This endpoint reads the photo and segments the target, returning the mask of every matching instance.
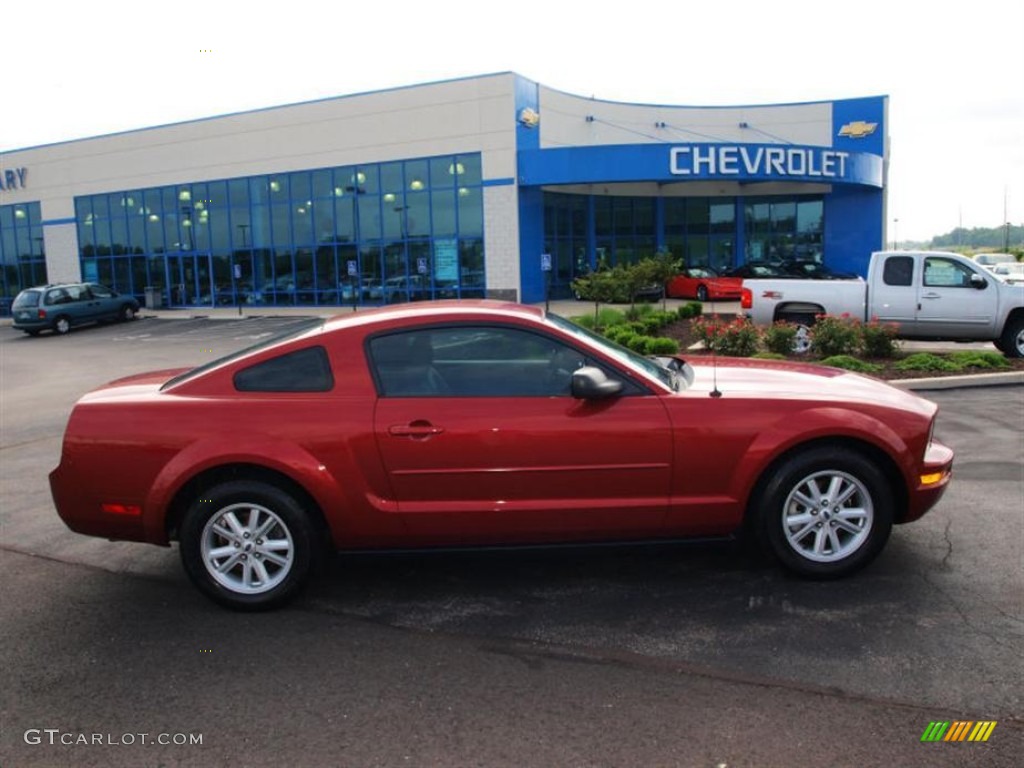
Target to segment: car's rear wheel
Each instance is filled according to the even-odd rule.
[[[67,316],[61,315],[54,320],[53,327],[54,332],[60,335],[65,335],[71,331],[71,321]]]
[[[703,285],[698,285],[696,293],[696,298],[700,301],[704,302],[708,300],[708,291],[707,287]]]
[[[120,313],[120,319],[127,322],[133,320],[136,316],[136,312],[133,306],[129,304],[126,304],[122,306]]]
[[[186,572],[198,588],[218,603],[237,610],[256,611],[280,607],[292,599],[308,580],[320,548],[308,513],[295,498],[276,486],[256,481],[240,480],[220,484],[205,491],[192,501],[184,516],[180,530],[181,556]]]
[[[882,471],[864,455],[848,449],[826,447],[800,453],[788,458],[773,471],[757,503],[756,515],[761,540],[784,567],[802,576],[821,579],[839,578],[855,572],[870,563],[884,547],[890,533],[893,519],[892,491]]]

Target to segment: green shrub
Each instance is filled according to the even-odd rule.
[[[861,327],[862,339],[862,347],[865,355],[869,357],[882,358],[889,358],[894,357],[899,348],[896,336],[898,329],[897,325],[889,323],[881,323],[874,317],[872,320]]]
[[[819,315],[810,330],[812,349],[818,357],[825,358],[840,355],[850,355],[858,352],[862,344],[861,322],[845,314],[843,316]]]
[[[855,372],[866,373],[876,373],[884,369],[880,365],[869,363],[848,355],[837,355],[820,360],[821,364],[833,367],[840,368]]]
[[[625,314],[621,311],[609,308],[603,308],[597,313],[596,320],[596,329],[604,329],[626,322]]]
[[[951,360],[928,353],[915,353],[896,363],[895,368],[902,371],[958,371],[963,370],[961,366]]]
[[[679,306],[676,312],[679,319],[687,319],[699,317],[703,314],[703,306],[701,302],[691,301],[683,305]]]
[[[992,369],[1009,367],[1009,363],[1003,355],[996,352],[966,350],[948,354],[948,359],[964,368],[977,368]]]
[[[627,320],[639,320],[649,315],[654,311],[652,305],[648,304],[641,304],[637,305],[634,305],[625,310],[625,316]]]
[[[595,318],[591,315],[584,315],[582,316],[574,316],[567,318],[573,323],[589,330],[593,330],[595,325]]]
[[[651,339],[646,354],[665,355],[673,355],[678,353],[680,349],[679,344],[676,340],[665,337],[656,337]]]
[[[780,321],[765,329],[763,333],[764,344],[769,352],[784,356],[792,352],[797,332],[797,326],[791,323]]]
[[[635,349],[636,341],[639,337],[633,330],[625,329],[610,340],[624,347],[631,349]]]
[[[753,358],[767,360],[787,360],[787,355],[774,352],[768,351],[766,352],[759,352],[751,356]]]

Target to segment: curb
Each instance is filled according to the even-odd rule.
[[[902,389],[914,391],[921,390],[942,390],[972,387],[1017,385],[1024,385],[1024,371],[1014,371],[998,373],[914,379],[901,379],[889,380],[888,384]]]

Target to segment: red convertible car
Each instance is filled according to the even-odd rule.
[[[666,293],[669,298],[681,298],[696,299],[701,301],[716,300],[738,300],[742,292],[742,278],[721,276],[711,268],[703,267],[683,268],[680,273],[669,280],[666,285]]]
[[[296,594],[326,551],[651,540],[731,535],[748,530],[788,569],[811,578],[839,578],[868,564],[884,546],[893,524],[915,521],[939,500],[949,482],[953,453],[932,437],[937,409],[933,403],[870,378],[830,368],[770,361],[720,360],[715,368],[672,358],[643,358],[537,308],[494,302],[450,302],[392,306],[335,318],[190,370],[159,371],[118,380],[81,397],[69,418],[59,466],[49,475],[56,508],[68,527],[87,535],[165,545],[178,540],[186,573],[204,593],[228,607],[253,610],[279,606]]]

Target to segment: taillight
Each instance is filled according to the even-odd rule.
[[[38,319],[46,319],[47,315],[45,309],[39,309],[38,312]]]
[[[101,508],[104,513],[118,515],[138,516],[142,514],[140,505],[116,503],[102,503]]]
[[[751,289],[743,287],[741,293],[741,308],[748,310],[752,308],[752,294]]]

